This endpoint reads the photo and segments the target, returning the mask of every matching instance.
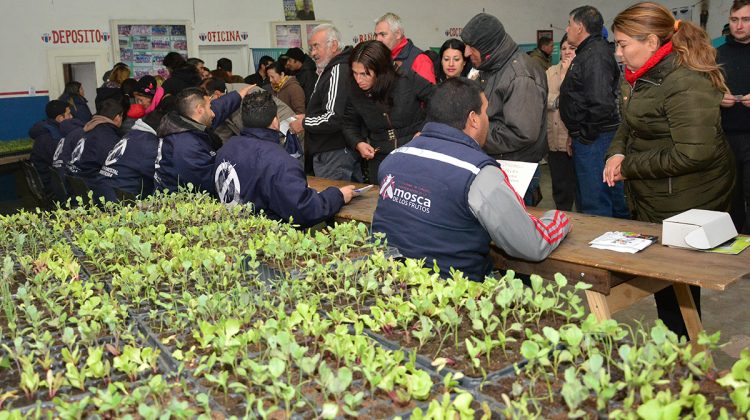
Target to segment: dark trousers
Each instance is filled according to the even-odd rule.
[[[689,338],[688,334],[675,292],[673,287],[671,286],[654,293],[658,316],[670,330],[674,332],[679,336],[684,336]],[[700,302],[700,287],[694,286],[690,286],[690,291],[693,297],[699,316],[701,315]]]
[[[572,211],[574,203],[576,202],[577,186],[577,182],[573,158],[563,151],[549,151],[547,159],[549,166],[551,177],[553,196],[556,209],[566,211]]]
[[[726,136],[729,144],[734,155],[736,167],[736,179],[735,188],[733,192],[732,206],[730,214],[738,232],[746,234],[750,232],[750,193],[750,132],[744,133],[727,133]]]

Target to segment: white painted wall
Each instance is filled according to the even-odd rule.
[[[282,0],[130,0],[126,2],[111,0],[4,0],[0,23],[0,92],[28,90],[31,85],[37,90],[47,90],[49,86],[47,50],[53,48],[70,48],[105,47],[109,50],[111,63],[112,41],[96,44],[53,45],[42,41],[41,36],[56,29],[97,29],[110,32],[110,19],[187,20],[193,23],[193,42],[196,47],[202,44],[197,40],[200,33],[217,30],[236,30],[247,32],[249,47],[270,47],[270,21],[283,21]],[[355,36],[373,31],[373,21],[387,11],[395,12],[404,19],[407,36],[422,48],[441,45],[446,38],[445,31],[450,28],[461,28],[475,14],[484,10],[499,17],[515,40],[520,43],[534,43],[537,29],[549,29],[552,24],[556,40],[562,35],[569,11],[582,3],[578,0],[471,0],[462,2],[454,0],[382,0],[377,2],[361,0],[314,0],[316,18],[331,21],[339,27],[346,42],[350,44]],[[718,36],[727,18],[731,0],[710,0],[709,34],[712,38]],[[613,17],[629,2],[597,0],[589,3],[601,9],[608,27]],[[693,4],[695,0],[669,0],[664,2],[669,8]],[[693,19],[698,20],[699,9],[698,5]]]

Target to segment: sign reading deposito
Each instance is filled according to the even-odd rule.
[[[98,30],[100,29],[61,29],[59,30],[52,30],[51,32],[42,34],[41,38],[43,42],[55,44],[74,44],[107,42],[110,38],[109,32]]]

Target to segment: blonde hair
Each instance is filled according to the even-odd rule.
[[[620,32],[637,40],[644,41],[651,33],[658,38],[661,46],[671,41],[673,45],[673,51],[677,54],[677,64],[692,70],[703,73],[717,89],[725,93],[729,92],[722,71],[716,61],[716,51],[712,46],[706,32],[692,22],[677,22],[670,11],[665,7],[657,3],[649,2],[642,2],[629,7],[616,16],[612,25],[612,30]]]
[[[109,81],[114,82],[118,84],[122,84],[125,80],[129,78],[130,74],[130,69],[125,66],[115,66],[111,72],[109,77]]]

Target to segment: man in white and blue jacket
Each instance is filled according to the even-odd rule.
[[[342,206],[350,201],[354,193],[354,186],[350,185],[340,188],[330,187],[319,193],[308,187],[306,176],[299,162],[288,154],[279,143],[279,121],[277,115],[277,107],[271,94],[267,90],[250,93],[242,102],[242,117],[244,126],[240,135],[231,137],[217,154],[214,175],[215,187],[220,200],[226,204],[252,203],[256,212],[264,212],[270,219],[288,221],[303,227],[309,227],[334,216]]]
[[[389,244],[398,248],[405,257],[426,258],[429,266],[435,260],[442,276],[448,275],[451,267],[462,271],[470,280],[481,281],[493,270],[489,254],[491,241],[511,256],[533,261],[543,260],[559,245],[570,229],[570,221],[563,212],[552,210],[537,218],[527,213],[522,199],[514,190],[497,162],[482,150],[488,133],[487,99],[477,83],[467,79],[459,78],[449,80],[438,86],[427,108],[426,123],[419,136],[390,154],[379,167],[380,194],[372,225],[373,231],[385,233]]]
[[[250,85],[239,91],[231,92],[213,101],[203,88],[185,88],[176,97],[176,110],[169,113],[163,118],[157,132],[162,141],[158,151],[155,175],[155,187],[160,190],[166,189],[173,193],[179,187],[191,183],[196,191],[215,193],[213,185],[213,169],[216,152],[221,146],[221,139],[212,131],[239,108],[241,100],[253,85]]]

